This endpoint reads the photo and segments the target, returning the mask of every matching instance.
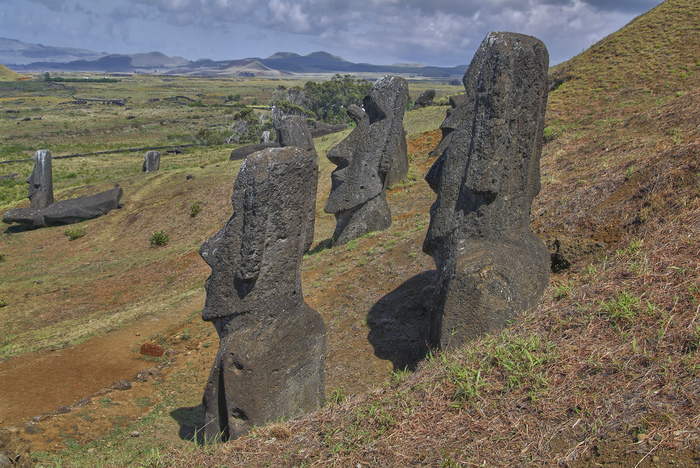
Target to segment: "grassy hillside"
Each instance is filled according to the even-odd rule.
[[[0,81],[14,81],[22,77],[21,76],[21,75],[11,70],[4,65],[0,63]]]
[[[393,216],[393,227],[333,249],[324,248],[334,228],[334,218],[322,212],[330,186],[331,164],[322,156],[342,135],[316,140],[321,159],[315,245],[303,261],[303,285],[306,301],[323,315],[330,336],[327,363],[327,406],[317,413],[260,428],[248,436],[223,445],[200,447],[186,441],[196,437],[202,417],[201,394],[217,346],[213,328],[199,320],[197,311],[150,339],[167,347],[167,357],[143,365],[163,367],[147,382],[135,382],[132,392],[93,393],[87,406],[68,401],[73,411],[23,426],[22,436],[30,440],[43,466],[580,466],[697,466],[700,456],[700,169],[700,64],[697,57],[699,34],[697,1],[669,0],[552,72],[562,82],[550,94],[542,169],[542,190],[532,208],[532,227],[552,245],[556,238],[571,266],[554,274],[541,305],[508,330],[449,353],[428,353],[421,340],[426,318],[420,305],[422,289],[429,283],[435,265],[421,250],[434,195],[421,179],[433,161],[427,155],[438,142],[444,107],[407,112],[412,177],[387,195]],[[15,280],[1,293],[12,311],[36,308],[24,316],[25,350],[43,337],[28,324],[42,324],[59,312],[69,323],[60,333],[109,323],[100,319],[124,308],[126,321],[155,318],[202,299],[201,285],[208,272],[195,249],[230,216],[230,190],[238,166],[204,150],[172,159],[172,168],[157,174],[124,173],[117,178],[93,181],[106,186],[117,180],[125,189],[126,208],[88,224],[85,237],[70,242],[60,228],[14,233],[2,237],[3,267]],[[171,234],[170,245],[151,249],[147,238],[160,228]],[[43,342],[70,356],[72,347],[59,336]],[[191,205],[201,199],[204,211],[191,218]],[[147,340],[130,329],[132,346]],[[78,192],[78,188],[65,186],[58,199]],[[4,348],[12,355],[16,335]],[[6,329],[19,326],[3,318]]]

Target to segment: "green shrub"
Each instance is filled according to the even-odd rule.
[[[78,239],[84,236],[85,234],[86,229],[87,225],[82,225],[84,226],[78,226],[69,228],[64,231],[64,234],[69,237],[70,241]]]
[[[190,216],[193,217],[197,216],[202,210],[201,201],[198,200],[191,205],[190,210]]]
[[[153,233],[150,239],[150,243],[151,247],[154,247],[167,245],[170,239],[168,234],[162,230]]]
[[[0,252],[0,262],[2,262],[6,261],[6,254],[4,252]]]

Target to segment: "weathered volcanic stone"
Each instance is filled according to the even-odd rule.
[[[16,223],[35,229],[38,228],[45,227],[44,221],[43,210],[34,208],[16,208],[8,211],[4,214],[2,219],[3,223],[11,224]]]
[[[230,155],[229,159],[233,161],[234,160],[238,160],[246,158],[250,154],[270,148],[275,148],[280,147],[279,142],[273,140],[273,142],[248,145],[233,149]]]
[[[413,110],[432,105],[436,94],[436,89],[428,89],[419,95],[414,104]]]
[[[245,158],[235,182],[232,199],[234,214],[220,231],[201,246],[200,254],[213,270],[206,284],[207,296],[202,318],[213,323],[220,337],[219,349],[207,383],[203,400],[205,412],[205,436],[211,440],[236,438],[255,425],[318,409],[324,399],[326,334],[322,317],[304,302],[301,285],[301,259],[309,243],[307,236],[311,233],[309,211],[315,205],[318,165],[314,153],[294,147],[262,150]]]
[[[447,110],[445,119],[440,126],[442,134],[441,140],[435,149],[431,152],[430,157],[440,156],[449,145],[449,143],[452,133],[460,121],[465,118],[465,113],[467,109],[467,95],[462,95],[450,96],[449,101],[451,108]]]
[[[147,151],[144,157],[144,162],[142,168],[142,172],[153,172],[159,170],[161,154],[159,151]]]
[[[315,149],[312,133],[302,116],[283,116],[277,131],[280,147],[296,147],[306,152],[312,157],[318,166],[319,159]],[[309,210],[307,214],[309,219],[305,225],[309,230],[306,234],[306,243],[304,251],[309,250],[313,242],[316,210],[315,203],[309,205]],[[313,184],[309,191],[308,196],[315,200],[317,195],[317,184]]]
[[[52,180],[52,158],[50,150],[37,150],[34,156],[34,166],[33,171],[27,179],[28,186],[28,197],[31,203],[30,208],[43,209],[54,202],[54,198]]]
[[[530,204],[540,189],[539,163],[547,95],[548,52],[542,42],[532,37],[510,33],[489,33],[481,44],[463,80],[467,94],[467,108],[452,134],[449,146],[426,177],[438,198],[431,208],[431,221],[422,250],[434,257],[438,275],[431,315],[431,340],[440,347],[457,346],[484,333],[488,333],[505,326],[520,313],[532,309],[540,300],[549,278],[549,254],[543,242],[533,234],[529,226]]]
[[[378,80],[363,100],[364,111],[355,105],[348,108],[348,115],[356,121],[356,127],[342,142],[328,152],[326,157],[338,167],[332,172],[332,189],[324,211],[335,214],[337,224],[333,237],[333,243],[342,244],[370,232],[387,229],[391,224],[391,215],[385,194],[386,188],[404,178],[408,170],[406,147],[406,136],[403,126],[403,119],[408,97],[408,87],[405,79],[387,76]]]
[[[110,211],[118,208],[123,192],[121,187],[117,187],[94,195],[59,201],[52,204],[43,211],[44,223],[48,226],[71,224],[96,218],[105,215]]]

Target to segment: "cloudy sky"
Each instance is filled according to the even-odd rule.
[[[377,64],[414,63],[442,66],[468,64],[480,42],[489,31],[512,31],[533,35],[543,40],[549,49],[551,64],[559,63],[579,53],[600,39],[622,27],[638,15],[659,4],[660,0],[0,0],[0,36],[25,42],[114,53],[160,52],[193,60],[204,58],[219,60],[269,56],[278,51],[295,52],[303,55],[317,51],[327,51],[351,61]]]

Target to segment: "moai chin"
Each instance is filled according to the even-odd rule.
[[[537,305],[549,280],[550,261],[546,245],[532,233],[529,224],[531,203],[540,189],[540,160],[547,95],[548,53],[543,43],[535,38],[513,33],[489,33],[480,46],[463,79],[466,92],[465,106],[447,147],[425,177],[438,196],[431,209],[431,220],[422,249],[434,258],[439,277],[431,307],[431,339],[439,347],[457,346],[482,334],[492,332],[505,326],[520,313],[531,309]]]
[[[304,302],[301,285],[301,260],[310,243],[306,238],[314,233],[308,211],[314,208],[318,171],[317,158],[314,153],[295,147],[266,149],[249,155],[243,163],[234,184],[232,200],[234,213],[225,226],[201,246],[200,254],[213,270],[206,283],[207,296],[202,318],[213,323],[220,337],[219,349],[207,383],[203,400],[206,415],[204,434],[209,440],[218,439],[226,440],[238,437],[255,425],[319,409],[324,399],[326,334],[322,317]]]
[[[341,142],[327,153],[327,158],[338,167],[333,171],[331,192],[324,210],[335,215],[337,224],[333,237],[333,243],[342,244],[370,232],[387,229],[391,224],[391,214],[385,193],[386,187],[404,178],[408,170],[406,147],[406,136],[403,126],[403,118],[408,98],[408,84],[403,78],[387,76],[378,80],[363,100],[364,111],[355,105],[348,109],[348,114],[356,123],[355,129]]]
[[[29,185],[28,190],[28,197],[30,201],[30,207],[34,209],[43,209],[55,202],[54,198],[52,182],[52,158],[50,150],[37,150],[34,156],[34,167],[32,172],[26,181]]]

